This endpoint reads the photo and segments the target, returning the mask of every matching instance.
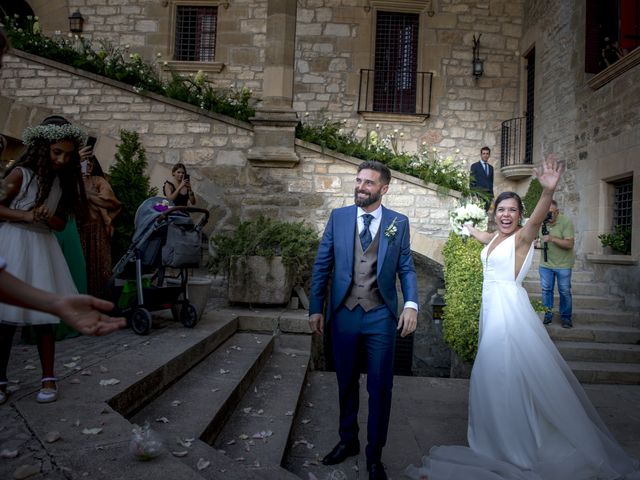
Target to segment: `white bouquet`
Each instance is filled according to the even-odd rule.
[[[466,223],[470,223],[476,228],[480,230],[487,230],[487,215],[483,207],[473,203],[466,203],[454,209],[449,213],[450,223],[453,230],[456,234],[461,235],[469,236],[469,230],[464,226]]]

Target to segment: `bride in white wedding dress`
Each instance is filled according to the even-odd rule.
[[[547,212],[562,169],[554,159],[547,159],[535,173],[543,188],[543,193],[529,221],[520,229],[519,224],[523,211],[522,201],[514,192],[503,192],[495,201],[496,233],[481,232],[468,225],[472,235],[486,245],[481,254],[484,274],[480,326],[479,345],[470,380],[468,435],[469,446],[440,446],[432,448],[420,467],[410,466],[405,473],[411,478],[418,480],[565,480],[640,479],[640,467],[637,461],[627,455],[609,432],[574,375],[553,344],[532,306],[522,284],[532,261],[534,239]]]

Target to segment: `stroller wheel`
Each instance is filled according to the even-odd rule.
[[[193,304],[187,302],[182,305],[182,308],[180,314],[180,319],[184,326],[188,328],[193,328],[196,324],[198,320],[197,311]]]
[[[152,322],[152,318],[150,312],[144,308],[136,308],[131,315],[130,319],[131,327],[134,332],[139,335],[146,335],[150,333]]]

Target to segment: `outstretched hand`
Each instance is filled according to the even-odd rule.
[[[540,166],[535,169],[534,173],[539,182],[544,189],[555,190],[564,170],[565,166],[564,162],[562,163],[558,162],[555,155],[548,155],[543,161]]]
[[[108,334],[125,326],[125,319],[121,317],[112,317],[102,312],[109,311],[114,307],[111,302],[103,300],[87,295],[71,295],[60,298],[55,304],[55,310],[60,318],[67,324],[77,330],[82,334],[89,335],[99,336]]]

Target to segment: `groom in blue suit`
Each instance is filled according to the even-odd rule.
[[[327,319],[326,324],[331,326],[333,353],[339,390],[340,420],[339,431],[340,441],[322,461],[326,465],[333,465],[359,453],[358,424],[360,360],[357,355],[364,349],[366,357],[369,408],[366,456],[370,480],[383,480],[387,478],[381,459],[382,449],[386,442],[391,405],[396,330],[400,330],[403,337],[413,332],[417,323],[418,296],[417,281],[410,249],[410,233],[408,217],[381,206],[382,198],[387,192],[391,178],[390,170],[382,163],[374,161],[360,163],[356,178],[355,205],[336,209],[332,211],[319,246],[313,269],[310,297],[309,320],[312,331],[321,334],[325,325],[324,308],[327,285],[331,278],[331,287],[326,311]],[[399,318],[396,283],[399,277],[404,300],[404,306]]]

